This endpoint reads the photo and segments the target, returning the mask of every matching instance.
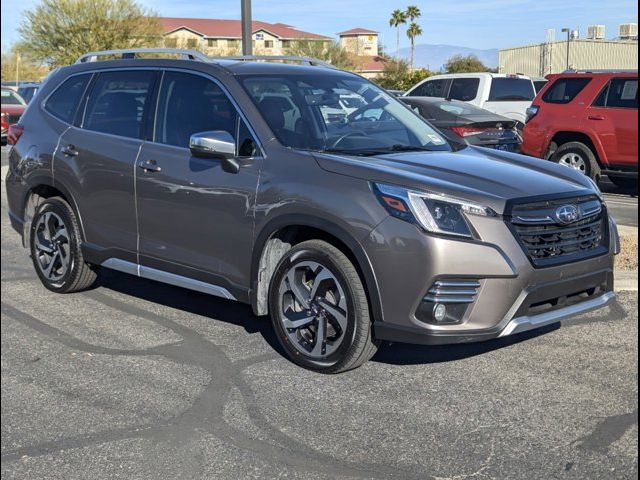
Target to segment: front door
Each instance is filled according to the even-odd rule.
[[[167,71],[163,77],[159,96],[153,143],[146,143],[141,150],[136,171],[136,177],[139,231],[139,249],[141,265],[224,287],[232,292],[249,289],[253,233],[255,197],[262,160],[256,143],[246,124],[227,95],[215,81],[205,76],[183,72]],[[199,158],[192,156],[188,147],[191,134],[209,131],[226,131],[236,139],[241,167],[238,173],[225,172],[219,160]]]

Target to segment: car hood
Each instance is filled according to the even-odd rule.
[[[578,172],[556,164],[526,156],[476,147],[468,147],[456,152],[418,152],[386,154],[372,157],[365,157],[325,154],[315,154],[321,168],[330,172],[364,179],[370,181],[398,185],[413,189],[449,195],[490,207],[500,214],[504,213],[509,202],[544,197],[556,197],[597,193],[589,179]]]

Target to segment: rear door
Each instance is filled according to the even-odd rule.
[[[432,80],[427,80],[408,92],[406,96],[415,97],[447,98],[451,81],[450,79],[430,79]]]
[[[61,137],[56,155],[54,177],[72,189],[78,204],[87,243],[104,250],[105,257],[119,257],[129,261],[136,261],[137,239],[137,225],[135,205],[134,165],[143,142],[142,138],[144,119],[151,104],[149,100],[156,80],[156,73],[148,70],[118,70],[95,74],[85,105],[80,107],[84,113],[76,125],[69,128]]]
[[[638,79],[629,77],[618,77],[611,80],[604,88],[592,106],[586,110],[585,126],[598,137],[607,158],[607,164],[625,167],[637,167],[638,161]]]
[[[163,76],[155,122],[154,142],[145,143],[141,151],[136,170],[137,199],[140,237],[139,251],[141,265],[223,287],[233,292],[236,286],[248,287],[251,264],[255,199],[262,159],[261,151],[244,118],[240,115],[234,103],[217,81],[209,77],[183,71],[166,71]],[[239,173],[225,173],[219,160],[193,157],[188,147],[190,135],[209,131],[226,131],[236,138],[238,159],[241,166]]]
[[[536,95],[533,83],[530,78],[516,76],[493,77],[491,81],[488,97],[484,104],[479,106],[495,113],[515,120],[524,126],[526,119],[526,111],[531,105]]]

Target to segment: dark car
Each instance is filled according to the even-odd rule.
[[[517,129],[517,121],[510,119],[496,114],[461,101],[422,97],[404,97],[400,99],[416,110],[419,114],[442,132],[449,140],[467,143],[473,145],[492,148],[505,151],[516,152],[520,150],[521,138]]]
[[[576,171],[526,156],[467,145],[451,146],[436,129],[399,100],[362,77],[305,59],[296,65],[241,59],[213,59],[195,51],[178,51],[182,59],[136,58],[136,52],[164,53],[168,50],[130,50],[87,54],[76,64],[53,73],[15,128],[6,179],[9,218],[28,249],[41,284],[53,292],[70,293],[89,288],[103,267],[248,304],[257,316],[270,317],[278,341],[292,362],[319,372],[336,373],[355,368],[372,357],[382,341],[433,344],[472,342],[506,337],[559,322],[565,318],[604,307],[614,301],[613,277],[614,255],[619,252],[619,236],[596,184]],[[337,122],[325,114],[341,107],[345,99],[354,110]],[[43,309],[51,297],[42,297]]]

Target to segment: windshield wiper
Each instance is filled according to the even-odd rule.
[[[393,145],[390,149],[391,151],[396,152],[401,152],[422,151],[432,151],[431,149],[424,147],[406,145],[396,144],[398,145]]]

